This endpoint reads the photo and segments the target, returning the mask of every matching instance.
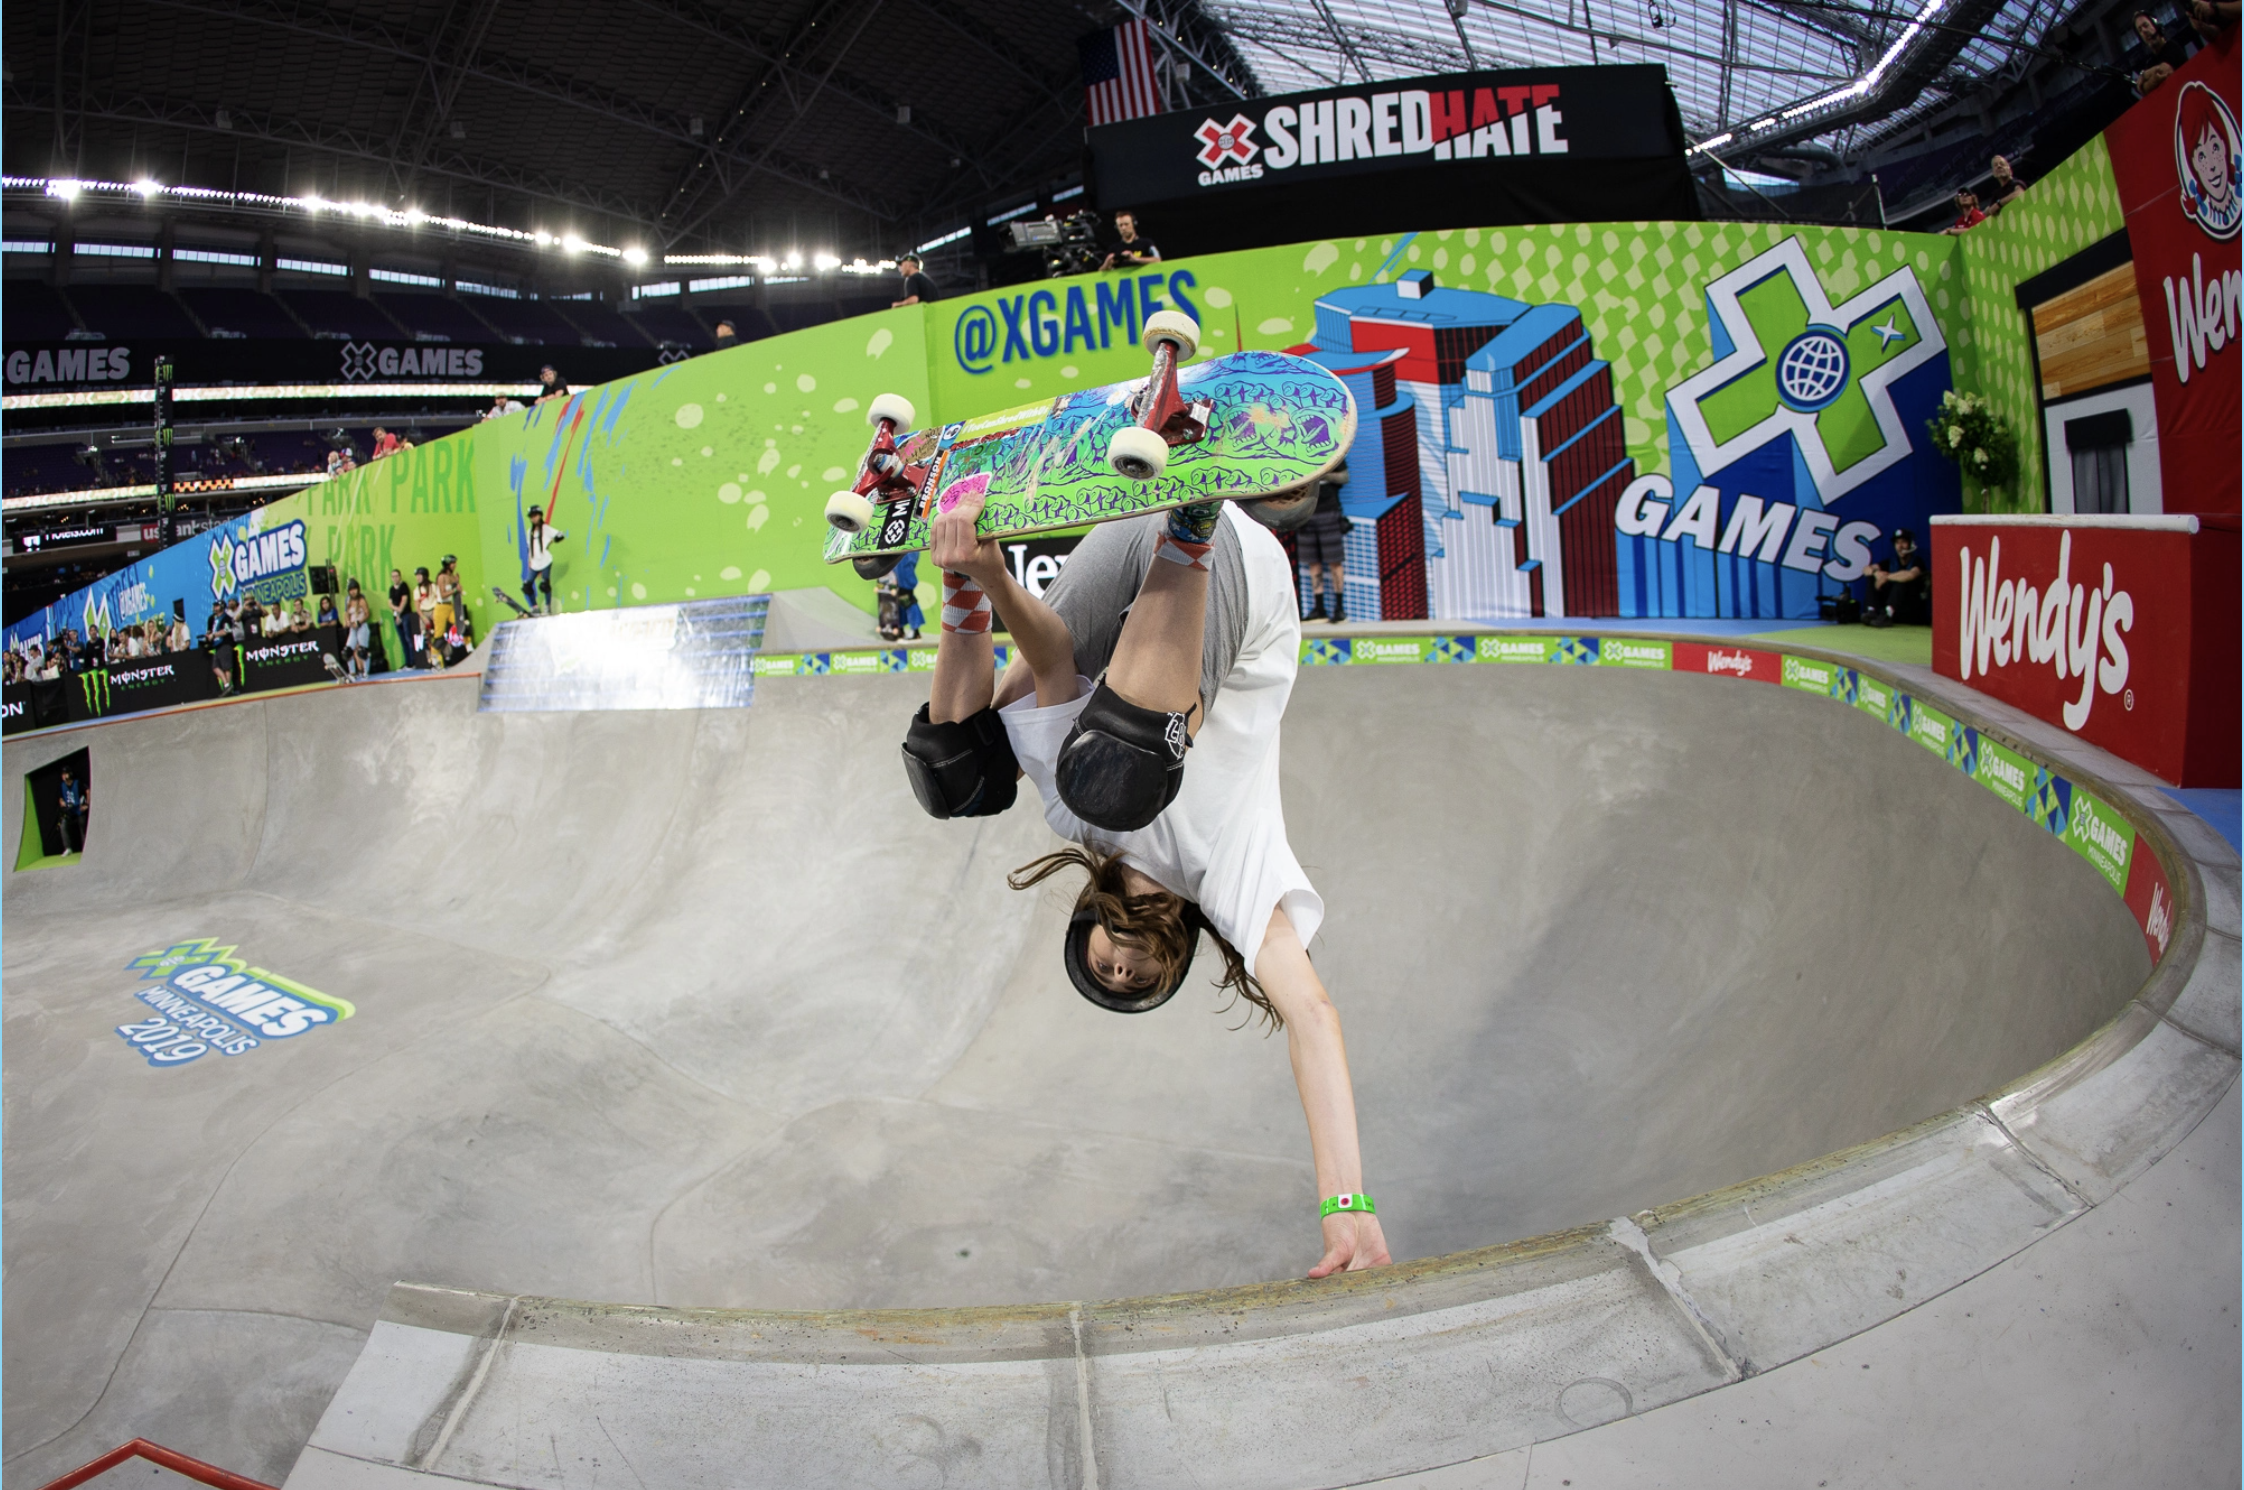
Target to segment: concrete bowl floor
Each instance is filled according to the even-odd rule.
[[[1315,1188],[1285,1052],[1199,982],[1149,1017],[1106,1015],[1071,993],[1057,957],[1065,900],[1002,883],[1052,840],[1029,806],[997,819],[936,824],[912,804],[894,752],[925,683],[912,677],[767,679],[747,712],[479,716],[472,678],[246,702],[7,744],[11,777],[86,745],[97,804],[83,861],[6,886],[6,1484],[32,1486],[136,1434],[278,1483],[354,1358],[394,1281],[660,1305],[822,1309],[1112,1298],[1292,1277],[1316,1260]],[[1812,698],[1664,674],[1495,667],[1304,671],[1285,728],[1285,789],[1292,842],[1330,907],[1314,956],[1347,1023],[1370,1185],[1399,1257],[1423,1257],[1619,1216],[1791,1166],[1948,1110],[2058,1056],[2114,1015],[2149,972],[2141,933],[2087,863],[1882,723]],[[357,1006],[350,1021],[242,1055],[156,1070],[113,1032],[139,1012],[133,957],[200,937]]]

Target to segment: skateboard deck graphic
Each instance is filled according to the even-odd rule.
[[[896,436],[896,449],[904,464],[926,472],[908,496],[875,500],[878,519],[861,533],[828,532],[826,562],[926,549],[935,500],[954,483],[982,477],[988,500],[978,528],[988,538],[1021,536],[1124,518],[1196,501],[1259,498],[1299,486],[1340,463],[1354,438],[1357,416],[1352,396],[1339,378],[1315,363],[1281,353],[1247,351],[1188,366],[1178,371],[1177,391],[1186,402],[1207,405],[1205,438],[1170,448],[1164,472],[1148,481],[1119,476],[1107,463],[1109,440],[1133,421],[1132,400],[1148,381],[1144,378],[1082,390],[982,417]]]

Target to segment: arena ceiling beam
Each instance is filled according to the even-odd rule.
[[[802,24],[737,99],[703,149],[664,198],[656,218],[666,246],[687,238],[730,202],[741,182],[728,169],[734,153],[754,149],[749,175],[777,150],[808,116],[809,109],[826,90],[846,56],[881,9],[885,0],[863,0],[853,18],[846,9],[815,14]],[[759,146],[748,141],[753,128],[784,99],[792,111]],[[832,56],[814,77],[808,74],[814,55],[832,46]],[[895,220],[892,209],[873,213],[883,221]],[[651,7],[662,0],[641,0]]]
[[[281,120],[240,108],[228,108],[228,123],[220,124],[214,107],[141,95],[85,94],[72,101],[70,108],[77,118],[267,143],[387,166],[391,159],[388,138],[295,120]],[[587,188],[570,178],[521,171],[458,151],[439,149],[424,162],[423,170],[458,182],[594,212],[644,228],[650,215],[646,205]],[[50,115],[55,102],[16,83],[7,84],[4,105],[9,114]]]
[[[485,51],[461,63],[459,76],[516,90],[699,150],[708,142],[692,135],[690,118],[519,60]],[[338,45],[426,63],[429,49],[407,33],[395,31],[374,20],[292,0],[150,0],[167,7],[240,21],[246,25],[281,29]],[[771,152],[753,164],[753,170],[879,218],[891,215],[876,195],[820,174],[813,164],[782,152]],[[634,221],[652,223],[656,209],[649,203],[635,208]],[[727,158],[747,167],[750,158],[734,150]]]

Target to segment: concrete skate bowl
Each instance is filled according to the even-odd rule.
[[[603,1466],[649,1485],[784,1484],[1334,1485],[1469,1459],[1716,1388],[1871,1326],[1990,1266],[2103,1200],[2189,1130],[2234,1075],[2234,869],[2193,860],[2155,804],[1950,697],[1940,706],[2068,774],[2132,822],[2169,888],[2171,943],[2156,967],[2124,902],[2079,853],[1882,720],[1826,698],[1723,679],[1602,667],[1305,667],[1285,728],[1290,836],[1331,910],[1314,955],[1347,1024],[1370,1184],[1401,1265],[1319,1285],[1293,1281],[1316,1257],[1315,1186],[1285,1053],[1198,984],[1152,1016],[1106,1015],[1070,992],[1057,958],[1065,902],[1001,882],[1051,842],[1035,812],[935,824],[910,802],[894,744],[925,683],[909,676],[764,679],[749,711],[485,715],[468,678],[325,690],[9,741],[9,834],[19,834],[23,773],[86,746],[97,807],[82,862],[11,878],[6,907],[7,1484],[32,1486],[136,1434],[274,1483],[578,1485]],[[206,937],[356,1010],[303,1036],[159,1069],[115,1032],[149,1013],[133,958]]]

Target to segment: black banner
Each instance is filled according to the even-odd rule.
[[[66,722],[68,717],[66,691],[71,685],[70,680],[58,679],[53,681],[30,681],[6,684],[0,691],[0,733],[11,735]]]
[[[594,348],[504,344],[474,345],[374,341],[213,339],[128,341],[115,343],[7,341],[3,360],[7,393],[152,386],[156,360],[168,357],[174,365],[174,387],[224,384],[341,386],[402,383],[535,384],[542,366],[550,363],[572,387],[580,388],[639,372],[684,355],[650,348]]]
[[[289,632],[248,641],[239,648],[239,689],[244,692],[263,691],[332,681],[322,655],[334,655],[340,660],[343,652],[342,627],[332,624],[300,632]]]
[[[209,652],[198,649],[119,661],[107,668],[91,669],[61,678],[69,721],[76,722],[174,706],[217,697],[219,692]]]
[[[1172,256],[1301,239],[1409,230],[1525,223],[1696,218],[1681,122],[1660,65],[1629,65],[1465,73],[1241,101],[1232,109],[1180,111],[1091,129],[1088,138],[1099,203],[1105,211],[1142,208],[1142,231]]]

